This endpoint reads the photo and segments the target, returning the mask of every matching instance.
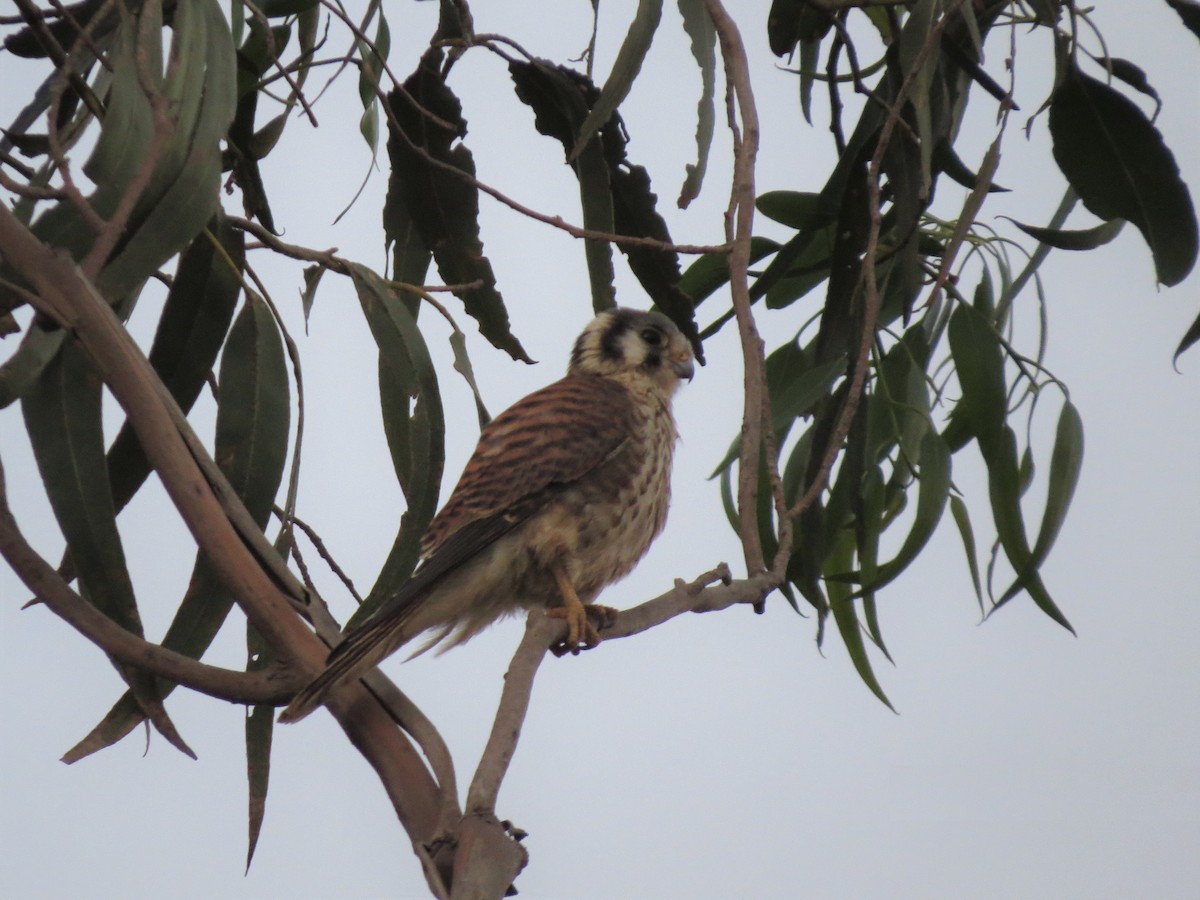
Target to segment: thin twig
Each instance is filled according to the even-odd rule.
[[[943,32],[951,17],[961,5],[964,0],[953,0],[951,5],[931,28],[892,104],[889,109],[869,164],[867,181],[870,222],[861,273],[864,295],[862,334],[853,374],[840,415],[830,436],[820,468],[802,496],[788,511],[794,520],[811,506],[824,489],[857,413],[863,394],[880,301],[875,265],[882,224],[880,174],[883,156],[900,121],[901,112],[911,92],[917,76],[932,49],[939,44]]]
[[[363,599],[358,592],[350,578],[339,565],[327,548],[320,536],[311,526],[292,513],[287,516],[293,525],[299,528],[308,538],[321,557],[346,588],[359,605],[363,604]],[[277,505],[273,510],[274,514],[282,520],[285,514]],[[293,542],[293,551],[295,547]]]

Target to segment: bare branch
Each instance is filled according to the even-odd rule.
[[[504,687],[491,732],[469,790],[465,809],[468,814],[493,812],[500,786],[513,756],[528,707],[535,675],[550,645],[559,639],[565,628],[564,620],[551,618],[538,611],[531,611],[527,618],[525,633],[510,663],[504,679]]]
[[[739,531],[748,574],[755,576],[766,569],[758,523],[757,504],[761,455],[766,451],[766,465],[773,484],[779,485],[776,442],[772,434],[765,440],[763,436],[771,431],[765,369],[765,345],[757,331],[751,306],[748,271],[755,205],[755,168],[759,139],[759,123],[750,80],[745,48],[736,25],[719,0],[706,0],[706,7],[718,36],[726,73],[728,122],[734,145],[734,163],[730,202],[725,217],[725,236],[730,247],[729,262],[731,296],[739,331],[744,367],[744,402],[738,482]],[[780,542],[780,553],[785,561],[791,541]],[[775,498],[777,508],[783,509],[782,489]]]

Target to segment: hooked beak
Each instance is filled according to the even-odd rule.
[[[670,361],[670,365],[675,374],[682,380],[691,381],[694,375],[694,363],[692,355],[689,350],[671,357]]]

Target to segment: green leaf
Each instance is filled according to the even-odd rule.
[[[246,862],[246,871],[250,867],[262,828],[269,782],[275,708],[269,704],[259,704],[247,709],[244,729],[246,749],[248,793],[248,842]],[[247,621],[247,672],[261,671],[275,661],[273,649],[253,626]]]
[[[285,462],[290,420],[290,404],[287,369],[282,341],[275,321],[267,305],[255,295],[249,294],[246,303],[233,326],[221,361],[220,392],[216,423],[217,437],[214,458],[258,525],[264,527],[279,487]]]
[[[50,503],[75,564],[84,598],[123,628],[139,636],[144,634],[119,532],[106,469],[101,418],[101,384],[81,347],[69,340],[22,398],[22,410],[31,445]],[[147,673],[117,662],[116,667],[135,694],[138,704],[168,741],[190,757],[195,755],[177,732],[153,690],[153,678]]]
[[[209,230],[198,235],[180,257],[148,355],[151,365],[184,413],[189,412],[213,369],[214,363],[229,330],[241,288],[240,271],[244,266],[244,233],[228,225],[222,215],[212,221]],[[114,503],[119,512],[145,481],[151,470],[131,425],[125,423],[108,451],[108,468]]]
[[[678,0],[678,5],[683,21],[684,28],[690,39],[691,52],[701,72],[702,91],[697,110],[697,126],[696,130],[697,162],[686,166],[687,175],[677,203],[680,209],[686,208],[700,193],[715,130],[716,40],[715,28],[702,0]]]
[[[952,355],[963,394],[959,406],[986,459],[999,440],[1006,416],[1006,394],[1001,343],[992,325],[975,307],[959,305],[950,318],[948,336]]]
[[[125,240],[98,278],[99,289],[109,298],[119,297],[129,292],[199,234],[219,206],[221,166],[221,142],[233,118],[236,102],[234,51],[228,29],[218,6],[207,0],[194,0],[178,4],[173,22],[172,61],[161,88],[176,117],[176,125],[147,188],[140,197]],[[128,154],[128,148],[120,147],[119,152]]]
[[[949,449],[937,431],[929,430],[921,441],[919,487],[916,513],[908,535],[894,558],[878,566],[874,578],[868,582],[868,572],[863,568],[861,593],[878,590],[895,579],[915,560],[934,532],[940,520],[949,496],[951,480],[951,458]]]
[[[788,227],[799,230],[823,227],[826,223],[820,208],[820,195],[815,193],[784,190],[777,190],[763,193],[755,199],[755,208],[765,216]]]
[[[1048,556],[1064,523],[1080,475],[1084,448],[1084,437],[1081,417],[1073,405],[1067,400],[1060,414],[1049,472],[1046,503],[1041,526],[1029,559],[1013,583],[997,601],[997,605],[1005,603],[1023,589],[1030,574],[1036,572]]]
[[[834,383],[845,375],[846,359],[840,356],[821,365],[810,367],[805,356],[785,361],[781,351],[796,345],[789,344],[772,354],[773,360],[768,362],[768,389],[771,399],[772,423],[777,439],[781,441],[794,421],[808,414],[816,403],[829,394]],[[740,436],[733,440],[730,448],[710,477],[730,466],[740,456],[741,440]]]
[[[22,338],[16,350],[0,367],[0,408],[4,408],[21,398],[42,372],[45,367],[58,353],[67,335],[66,331],[60,328],[45,330],[35,320]]]
[[[257,526],[264,529],[282,479],[288,442],[290,411],[287,371],[279,331],[269,310],[262,300],[251,294],[233,326],[222,357],[214,457]],[[186,591],[161,643],[166,648],[199,659],[211,644],[233,606],[233,598],[203,552],[198,552]],[[128,735],[145,717],[132,695],[126,692],[92,731],[68,754],[72,762],[106,747]],[[159,329],[182,335],[185,316],[180,314],[173,325],[167,324],[166,313]],[[164,699],[174,690],[174,683],[155,678],[155,694]],[[156,347],[174,346],[175,337],[162,344],[156,339]]]
[[[68,341],[22,398],[22,410],[34,455],[52,508],[71,553],[87,599],[119,625],[140,636],[142,629],[121,540],[116,524],[116,514],[108,481],[101,418],[101,383],[79,345]]]
[[[1155,104],[1155,112],[1151,120],[1156,118],[1162,107],[1162,101],[1157,92],[1149,82],[1144,70],[1130,61],[1122,58],[1112,57],[1097,57],[1096,62],[1110,70],[1113,76],[1119,79],[1131,87],[1154,100]]]
[[[359,123],[360,132],[366,141],[374,159],[378,144],[378,125],[379,121],[377,97],[384,66],[387,61],[390,49],[390,32],[386,16],[380,11],[373,50],[362,41],[355,41],[361,63],[359,71],[359,94],[364,110]]]
[[[663,0],[639,0],[637,11],[615,59],[608,78],[579,131],[576,142],[568,157],[568,162],[576,159],[593,136],[602,129],[625,98],[639,72],[661,18]]]
[[[1021,573],[1022,587],[1042,611],[1069,631],[1075,633],[1069,622],[1052,600],[1036,568],[1029,566],[1034,558],[1029,547],[1020,502],[1019,469],[1016,447],[1016,437],[1009,426],[1004,426],[991,453],[987,457],[989,495],[998,538],[1007,558],[1017,572]],[[1003,605],[999,600],[993,607],[993,611]]]
[[[1088,209],[1102,219],[1127,219],[1140,230],[1153,255],[1158,281],[1169,286],[1183,281],[1196,262],[1198,238],[1196,217],[1189,191],[1182,180],[1174,157],[1163,141],[1161,135],[1137,105],[1107,85],[1084,74],[1071,65],[1051,99],[1049,122],[1055,160]]]
[[[436,510],[444,464],[445,425],[437,377],[422,334],[407,307],[375,273],[360,265],[351,265],[351,274],[365,317],[380,354],[381,407],[393,462],[408,503],[395,543],[372,590],[347,626],[367,618],[411,572],[417,560],[421,537]]]
[[[974,589],[981,612],[984,608],[981,581],[977,555],[977,546],[966,503],[957,494],[952,494],[949,498],[950,509],[961,539]]]
[[[456,329],[451,335],[449,339],[454,359],[453,366],[464,378],[471,390],[475,401],[478,419],[481,430],[487,425],[491,418],[484,403],[480,390],[476,381],[472,365],[467,350],[465,335],[460,331]]]
[[[678,282],[678,286],[697,306],[729,281],[728,255],[724,253],[713,253],[700,256],[689,266]],[[751,238],[750,255],[750,264],[754,263],[776,251],[781,245],[765,237],[756,236]]]
[[[895,713],[895,708],[886,695],[873,671],[862,635],[862,630],[848,585],[837,581],[827,581],[828,602],[840,635],[856,671],[863,682],[879,700]],[[851,567],[853,542],[848,537],[840,542],[840,547],[827,559],[826,564],[840,572]]]
[[[1011,220],[1022,231],[1041,242],[1057,249],[1078,251],[1094,249],[1110,242],[1119,234],[1125,223],[1123,219],[1115,219],[1087,229],[1073,230],[1046,228],[1027,225],[1015,220]]]

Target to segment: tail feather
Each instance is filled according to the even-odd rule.
[[[349,635],[330,652],[325,669],[307,685],[299,691],[277,719],[282,723],[291,723],[301,720],[323,703],[327,693],[345,681],[362,676],[409,639],[404,633],[403,623],[385,619],[371,623]]]

